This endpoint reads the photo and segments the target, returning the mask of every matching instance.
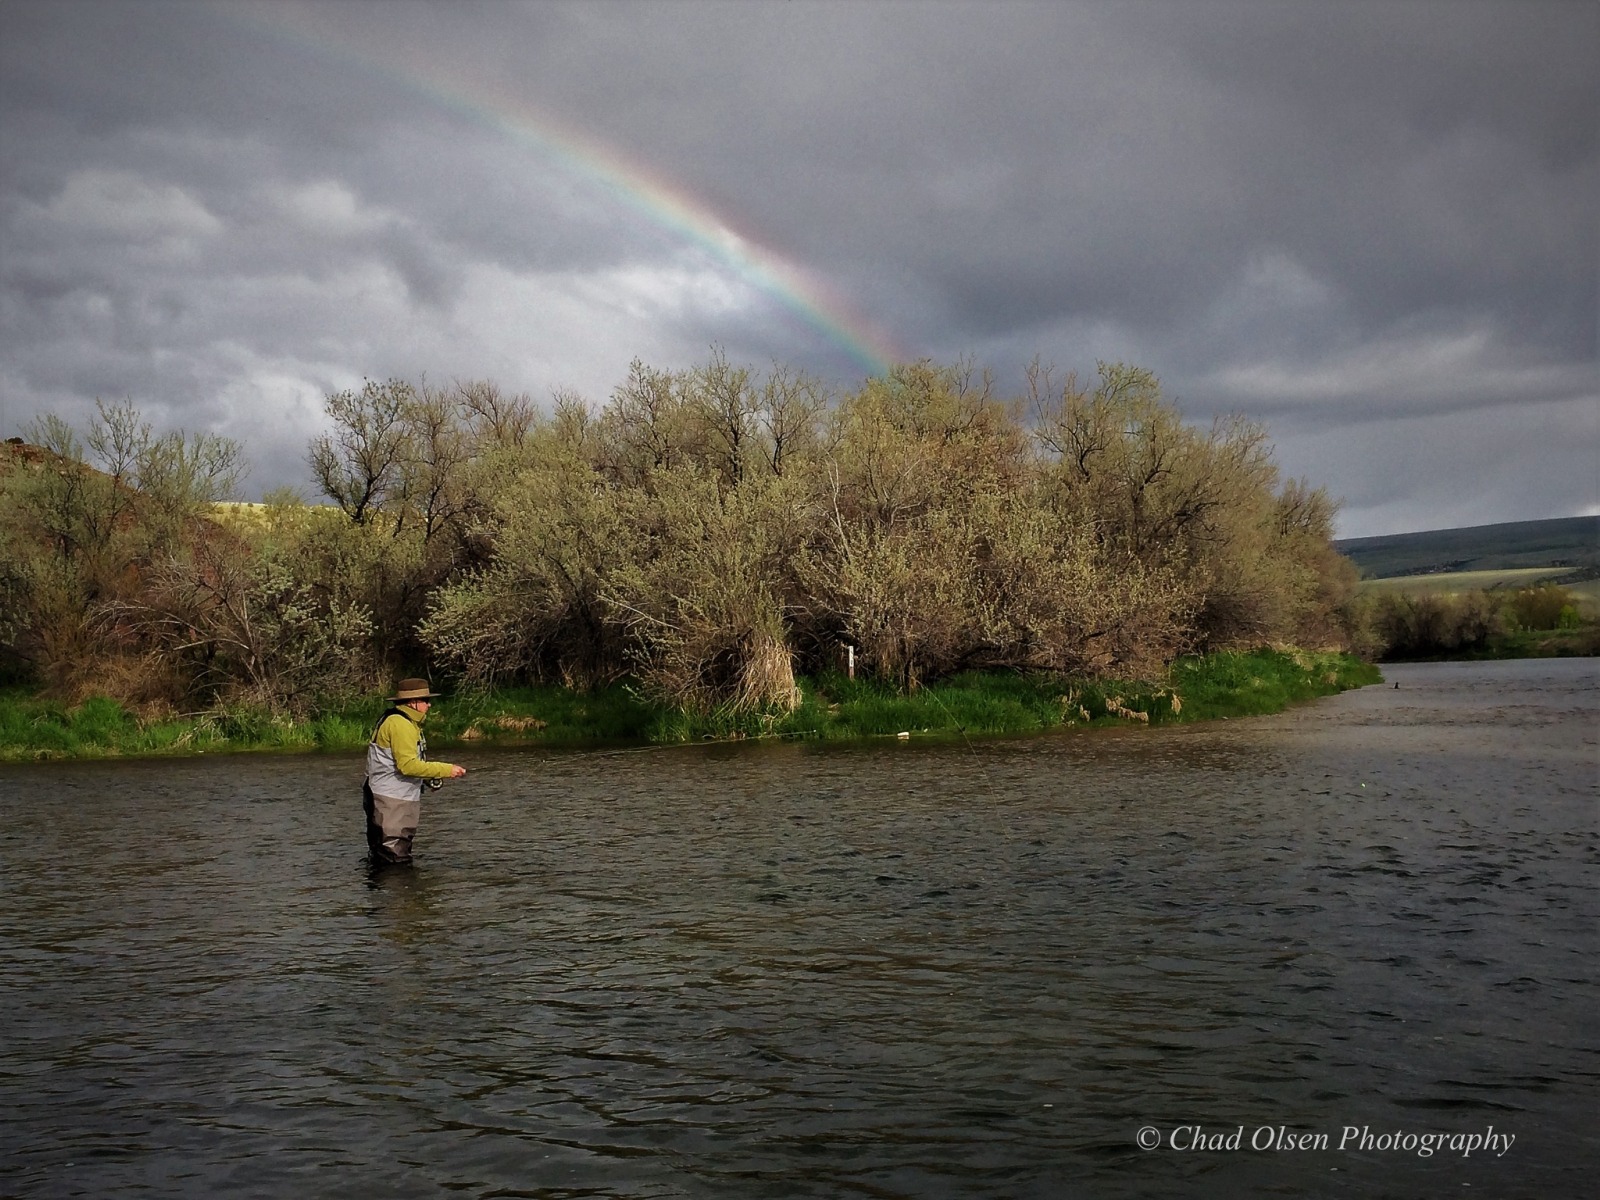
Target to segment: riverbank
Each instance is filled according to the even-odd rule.
[[[1385,656],[1381,662],[1488,661],[1533,658],[1588,657],[1600,656],[1600,622],[1590,622],[1576,627],[1552,630],[1517,629],[1492,635],[1481,645],[1454,648],[1436,653]]]
[[[682,742],[763,738],[851,739],[890,736],[968,736],[1135,724],[1143,726],[1272,713],[1295,703],[1380,681],[1377,668],[1345,654],[1261,650],[1179,660],[1159,682],[1084,680],[1054,675],[968,672],[904,695],[876,681],[831,674],[801,681],[802,703],[792,714],[689,713],[646,701],[624,684],[589,695],[555,687],[516,688],[446,697],[429,717],[428,736],[435,755],[446,747],[534,742],[557,745]],[[251,709],[142,719],[112,699],[98,696],[69,707],[17,688],[0,694],[0,761],[137,757],[254,751],[356,750],[363,746],[385,705],[379,697],[347,710],[298,721]]]

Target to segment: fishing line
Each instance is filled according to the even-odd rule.
[[[927,695],[934,699],[947,714],[955,724],[963,739],[970,753],[976,758],[981,758],[977,754],[968,735],[965,727],[950,708],[938,696],[931,688],[927,690]]]
[[[687,749],[706,744],[697,742],[661,743],[630,747],[590,749],[576,749],[564,754],[546,755],[537,760],[536,765],[597,757],[619,757],[638,754]],[[496,773],[507,768],[499,766],[480,766],[472,769],[473,774]],[[504,745],[498,746],[490,742],[479,747],[488,750],[511,750],[517,747]]]

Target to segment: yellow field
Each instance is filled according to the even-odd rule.
[[[1361,581],[1361,591],[1447,594],[1488,589],[1512,590],[1533,585],[1570,573],[1571,567],[1543,567],[1515,569],[1414,575]],[[1578,601],[1579,610],[1591,618],[1600,615],[1600,580],[1588,580],[1579,583],[1565,585]]]
[[[332,505],[312,504],[298,505],[274,510],[273,506],[259,502],[219,501],[211,505],[213,519],[222,525],[243,532],[264,527],[276,516],[279,520],[301,522],[324,519],[331,514],[338,514],[341,510]]]
[[[1577,598],[1579,612],[1590,618],[1600,618],[1600,579],[1592,579],[1573,584],[1564,585]]]
[[[1384,591],[1398,591],[1410,593],[1455,593],[1493,588],[1522,588],[1568,573],[1571,569],[1566,567],[1529,568],[1411,575],[1361,581],[1361,590]]]

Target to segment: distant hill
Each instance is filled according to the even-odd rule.
[[[1436,573],[1558,566],[1570,567],[1575,570],[1600,568],[1600,517],[1574,517],[1338,540],[1334,547],[1356,563],[1365,579]]]

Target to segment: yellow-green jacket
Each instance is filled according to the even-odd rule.
[[[422,780],[430,778],[444,779],[452,776],[453,764],[426,760],[426,741],[420,729],[425,715],[408,706],[397,706],[380,721],[369,744],[367,759],[367,782],[374,794],[405,800],[420,801]]]

